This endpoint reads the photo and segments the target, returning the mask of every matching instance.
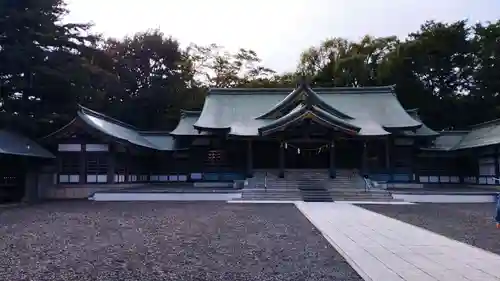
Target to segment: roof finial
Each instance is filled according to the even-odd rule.
[[[304,73],[302,73],[299,77],[298,87],[304,87],[308,85],[309,83],[307,75]]]

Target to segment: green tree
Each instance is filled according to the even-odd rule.
[[[53,129],[55,125],[67,121],[70,115],[74,115],[75,104],[80,94],[91,95],[86,90],[86,86],[81,83],[87,80],[86,60],[80,54],[89,47],[91,42],[95,41],[95,37],[86,35],[89,24],[62,24],[61,19],[66,12],[63,0],[31,1],[10,1],[0,1],[0,64],[1,108],[0,121],[3,126],[13,129],[22,130],[31,135],[42,134]]]
[[[99,58],[100,69],[112,69],[115,79],[101,79],[105,99],[102,103],[94,104],[94,108],[110,114],[144,129],[170,129],[172,125],[179,116],[179,110],[184,107],[196,107],[192,102],[200,92],[196,88],[193,78],[194,74],[191,63],[184,51],[180,49],[178,42],[157,30],[140,33],[122,40],[108,40],[102,48],[103,56]]]
[[[207,87],[213,87],[222,88],[235,87],[252,84],[255,81],[261,81],[264,83],[272,78],[276,72],[261,65],[261,60],[254,51],[247,49],[240,49],[237,53],[232,53],[226,50],[221,46],[214,44],[207,46],[203,46],[192,44],[187,51],[194,66],[195,76],[199,83]]]

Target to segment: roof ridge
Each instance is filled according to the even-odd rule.
[[[96,111],[83,106],[80,104],[78,104],[78,108],[79,107],[81,112],[87,114],[93,115],[94,117],[101,118],[107,121],[115,124],[138,132],[139,130],[138,128],[132,125],[119,120]]]
[[[389,86],[380,86],[358,87],[309,87],[310,89],[318,94],[325,94],[324,91],[331,92],[327,94],[358,94],[361,92],[364,94],[378,94],[390,92],[394,93],[395,86],[391,85]],[[230,94],[232,95],[237,94],[251,94],[260,92],[270,94],[289,94],[298,88],[288,88],[213,88],[209,89],[208,94],[221,94],[219,95]]]
[[[475,125],[470,125],[469,128],[473,129],[477,129],[478,127],[482,127],[486,125],[490,125],[495,124],[500,122],[500,118],[495,118],[497,119],[494,119],[480,123],[474,124]]]
[[[471,132],[472,131],[462,130],[445,130],[443,131],[438,131],[439,134],[466,134]]]
[[[181,116],[181,118],[185,116],[201,115],[201,111],[197,110],[186,110],[182,109],[180,110]]]
[[[165,134],[170,135],[170,131],[136,131],[141,135],[156,135]]]

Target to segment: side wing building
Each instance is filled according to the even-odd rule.
[[[85,197],[104,188],[140,186],[149,183],[183,182],[196,184],[215,182],[230,182],[253,177],[257,171],[269,171],[282,178],[291,170],[321,170],[333,179],[342,170],[352,170],[375,180],[404,184],[493,184],[500,175],[499,164],[500,122],[493,121],[475,126],[466,131],[436,132],[423,123],[416,109],[406,110],[398,100],[392,87],[328,88],[312,88],[303,82],[294,89],[250,88],[211,89],[200,112],[184,111],[176,128],[170,132],[146,132],[100,113],[81,107],[72,122],[38,142],[55,154],[54,164],[43,172],[51,175],[51,187],[43,193],[48,197]]]

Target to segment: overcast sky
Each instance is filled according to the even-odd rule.
[[[281,71],[293,70],[297,64],[299,54],[305,49],[329,37],[345,37],[351,39],[357,39],[366,34],[377,36],[397,35],[404,38],[409,32],[417,30],[425,20],[453,21],[468,18],[470,22],[483,21],[492,21],[500,19],[500,0],[251,0],[124,0],[67,0],[70,13],[66,20],[74,22],[91,22],[95,24],[94,31],[113,37],[121,37],[152,28],[158,28],[166,34],[174,37],[184,45],[194,42],[198,44],[216,43],[229,49],[250,48],[256,51],[263,60],[265,66]]]

